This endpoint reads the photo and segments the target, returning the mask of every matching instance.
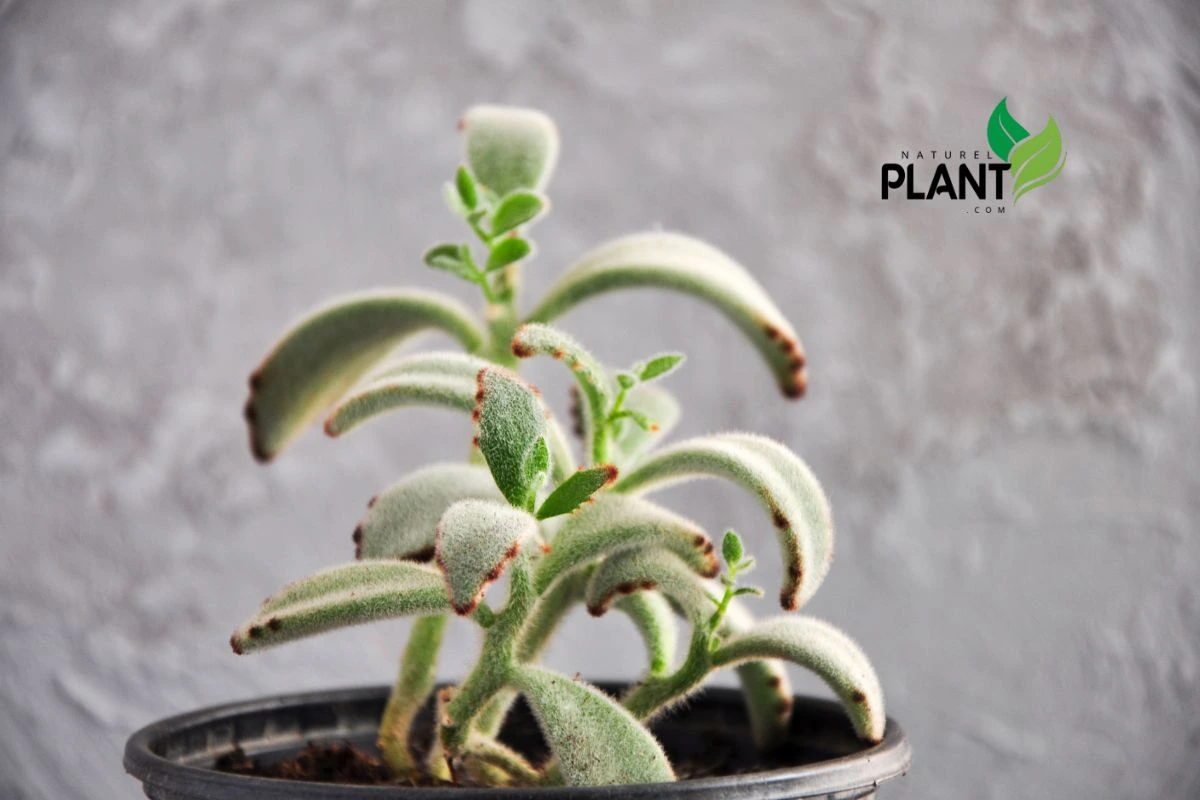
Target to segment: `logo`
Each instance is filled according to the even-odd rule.
[[[1054,180],[1062,171],[1066,156],[1060,131],[1052,115],[1040,132],[1033,135],[1008,112],[1007,98],[1002,98],[991,112],[986,130],[989,149],[901,149],[899,162],[883,163],[881,178],[883,200],[898,196],[910,200],[931,200],[940,198],[963,201],[982,201],[964,209],[967,213],[986,214],[1005,214],[1005,172],[1011,173],[1011,196],[1013,206],[1027,193]]]
[[[990,148],[995,155],[1009,163],[1013,176],[1013,204],[1015,205],[1025,193],[1051,182],[1062,171],[1066,156],[1059,129],[1052,115],[1040,133],[1032,135],[1012,116],[1007,107],[1007,98],[1002,98],[992,112],[987,124],[987,137]]]

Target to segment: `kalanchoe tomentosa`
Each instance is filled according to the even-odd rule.
[[[655,232],[631,235],[596,248],[559,276],[531,311],[519,311],[520,272],[535,250],[529,231],[550,209],[544,190],[557,160],[558,136],[552,121],[538,111],[487,106],[469,109],[462,122],[467,158],[445,189],[446,201],[475,241],[438,243],[424,254],[427,266],[479,286],[484,299],[483,323],[456,300],[424,290],[386,290],[341,298],[294,324],[251,377],[246,413],[254,456],[268,462],[309,423],[324,415],[326,433],[336,438],[388,410],[417,404],[470,413],[476,431],[468,462],[438,464],[417,471],[375,496],[354,534],[356,560],[285,586],[233,635],[231,644],[239,654],[344,626],[398,616],[415,617],[398,678],[380,726],[379,747],[397,778],[423,773],[503,784],[608,784],[670,781],[673,767],[644,724],[694,691],[716,668],[736,666],[756,737],[764,749],[780,743],[789,723],[791,691],[781,663],[790,661],[815,671],[839,696],[859,738],[878,742],[885,722],[882,692],[868,660],[849,638],[824,622],[792,613],[755,623],[737,598],[760,591],[738,583],[754,563],[733,531],[726,534],[719,551],[698,524],[647,499],[654,490],[693,477],[719,477],[740,486],[759,501],[782,549],[781,607],[795,613],[814,593],[830,567],[833,528],[826,496],[805,463],[780,443],[747,433],[724,433],[651,449],[679,417],[679,405],[658,383],[684,361],[677,353],[656,354],[627,369],[611,371],[551,322],[592,296],[633,286],[689,293],[725,316],[755,345],[786,396],[800,397],[806,386],[804,353],[790,324],[747,272],[720,250],[685,235]],[[558,622],[578,603],[597,616],[614,609],[628,616],[644,641],[650,664],[641,679],[619,700],[537,663]],[[471,618],[484,632],[479,661],[463,682],[438,694],[435,744],[422,764],[410,746],[410,725],[433,689],[438,651],[449,613]],[[573,372],[583,463],[537,391],[514,372],[521,360],[542,355],[560,361]],[[524,694],[552,751],[548,763],[534,764],[495,738],[516,695]],[[466,351],[392,356],[399,343],[428,329],[450,334]],[[486,588],[507,573],[510,588],[503,607],[490,606]],[[685,656],[676,664],[677,619],[691,628]]]

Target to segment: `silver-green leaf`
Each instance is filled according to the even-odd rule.
[[[231,647],[239,654],[335,629],[392,617],[441,614],[449,610],[450,604],[441,574],[432,567],[410,561],[363,561],[322,571],[307,578],[289,584],[265,602],[259,612],[242,625],[231,637]]]
[[[245,407],[252,452],[261,461],[270,461],[296,435],[409,336],[430,329],[441,330],[457,338],[469,352],[480,347],[485,339],[469,311],[455,300],[434,293],[413,291],[387,291],[348,296],[329,304],[294,324],[250,378],[251,393]]]
[[[580,469],[557,486],[539,507],[536,514],[538,519],[546,519],[570,513],[587,501],[598,491],[616,480],[618,473],[614,465],[607,464]]]
[[[886,719],[882,689],[873,667],[859,646],[845,634],[828,623],[811,617],[791,616],[767,620],[727,639],[713,654],[714,664],[721,666],[739,663],[748,660],[783,659],[812,670],[833,689],[843,704],[858,736],[868,742],[879,742],[883,737]]]
[[[524,666],[517,670],[514,683],[525,696],[564,777],[570,785],[579,786],[641,784],[673,781],[675,776],[662,748],[645,727],[615,701],[590,685],[538,667]]]
[[[456,502],[464,499],[503,500],[488,470],[480,465],[449,463],[425,467],[407,476],[371,500],[368,512],[355,530],[356,555],[362,559],[391,559],[395,558],[425,560],[433,557],[438,523],[447,509]]]
[[[530,322],[551,322],[586,299],[618,289],[639,287],[665,289],[689,294],[713,306],[746,335],[767,362],[784,394],[790,397],[801,397],[807,386],[803,348],[791,325],[768,295],[747,270],[715,247],[688,236],[671,233],[650,232],[632,235],[601,245],[565,271],[526,319]]]
[[[517,189],[542,189],[548,181],[557,162],[559,147],[558,131],[552,120],[542,112],[531,109],[480,104],[467,110],[459,124],[464,134],[467,160],[474,178],[496,195],[502,197]]]
[[[475,610],[487,587],[501,576],[508,563],[518,555],[525,541],[538,537],[537,521],[528,513],[496,501],[466,499],[451,505],[441,517],[438,526],[435,560],[444,574],[452,608],[460,615],[469,615]]]

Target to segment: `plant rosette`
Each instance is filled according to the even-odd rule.
[[[751,433],[722,433],[660,445],[680,415],[680,404],[661,384],[685,362],[682,353],[658,353],[624,369],[611,369],[555,324],[561,316],[592,297],[627,288],[657,288],[690,295],[730,321],[754,346],[786,397],[802,397],[807,384],[805,353],[791,325],[747,270],[713,246],[681,234],[654,232],[627,236],[597,247],[563,272],[527,311],[518,302],[524,269],[537,252],[529,232],[550,211],[545,189],[558,158],[558,130],[544,114],[531,110],[481,105],[462,119],[466,158],[445,188],[445,200],[473,241],[437,243],[424,254],[426,266],[478,287],[484,300],[481,319],[448,295],[420,290],[383,290],[339,298],[294,323],[251,376],[245,412],[253,456],[267,463],[317,419],[335,439],[400,407],[427,406],[469,414],[473,430],[467,459],[427,465],[374,495],[353,534],[354,559],[281,587],[231,635],[230,646],[240,655],[351,625],[398,617],[414,618],[394,686],[387,692],[368,690],[269,699],[199,712],[149,726],[129,740],[125,763],[152,798],[415,796],[464,792],[509,797],[584,797],[639,796],[753,797],[852,796],[906,770],[911,754],[901,729],[887,718],[880,681],[862,649],[842,630],[801,612],[829,571],[833,549],[832,515],[826,495],[808,465],[782,443]],[[756,621],[745,599],[764,592],[744,579],[757,564],[732,529],[716,542],[700,525],[651,499],[659,489],[705,477],[729,482],[757,500],[779,546],[779,615]],[[647,651],[647,668],[632,685],[603,687],[543,667],[539,658],[569,611],[582,604],[595,617],[614,612],[628,619]],[[574,377],[571,425],[582,454],[517,367],[535,356],[558,360]],[[460,683],[436,687],[436,667],[447,620],[455,614],[476,624],[483,636],[477,662]],[[793,697],[785,664],[810,669],[831,688],[837,703]],[[428,330],[450,335],[464,351],[394,355],[403,342]],[[734,669],[741,689],[698,692],[713,674]]]

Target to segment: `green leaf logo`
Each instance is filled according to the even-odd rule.
[[[987,134],[988,142],[991,149],[998,157],[1007,161],[1014,145],[1019,141],[1028,137],[1029,133],[1007,110],[1006,97],[1001,99],[993,111],[988,121]]]
[[[1058,126],[1051,115],[1043,130],[1036,135],[1023,139],[1012,148],[1009,159],[1012,166],[1014,178],[1013,190],[1014,196],[1013,201],[1014,205],[1026,193],[1053,180],[1061,171],[1065,162],[1065,155]]]
[[[993,110],[988,122],[987,135],[990,148],[999,157],[1011,163],[1013,177],[1013,205],[1027,192],[1050,182],[1061,172],[1066,160],[1059,129],[1053,117],[1049,117],[1046,125],[1041,132],[1032,136],[1008,111],[1006,98],[1002,98]]]

